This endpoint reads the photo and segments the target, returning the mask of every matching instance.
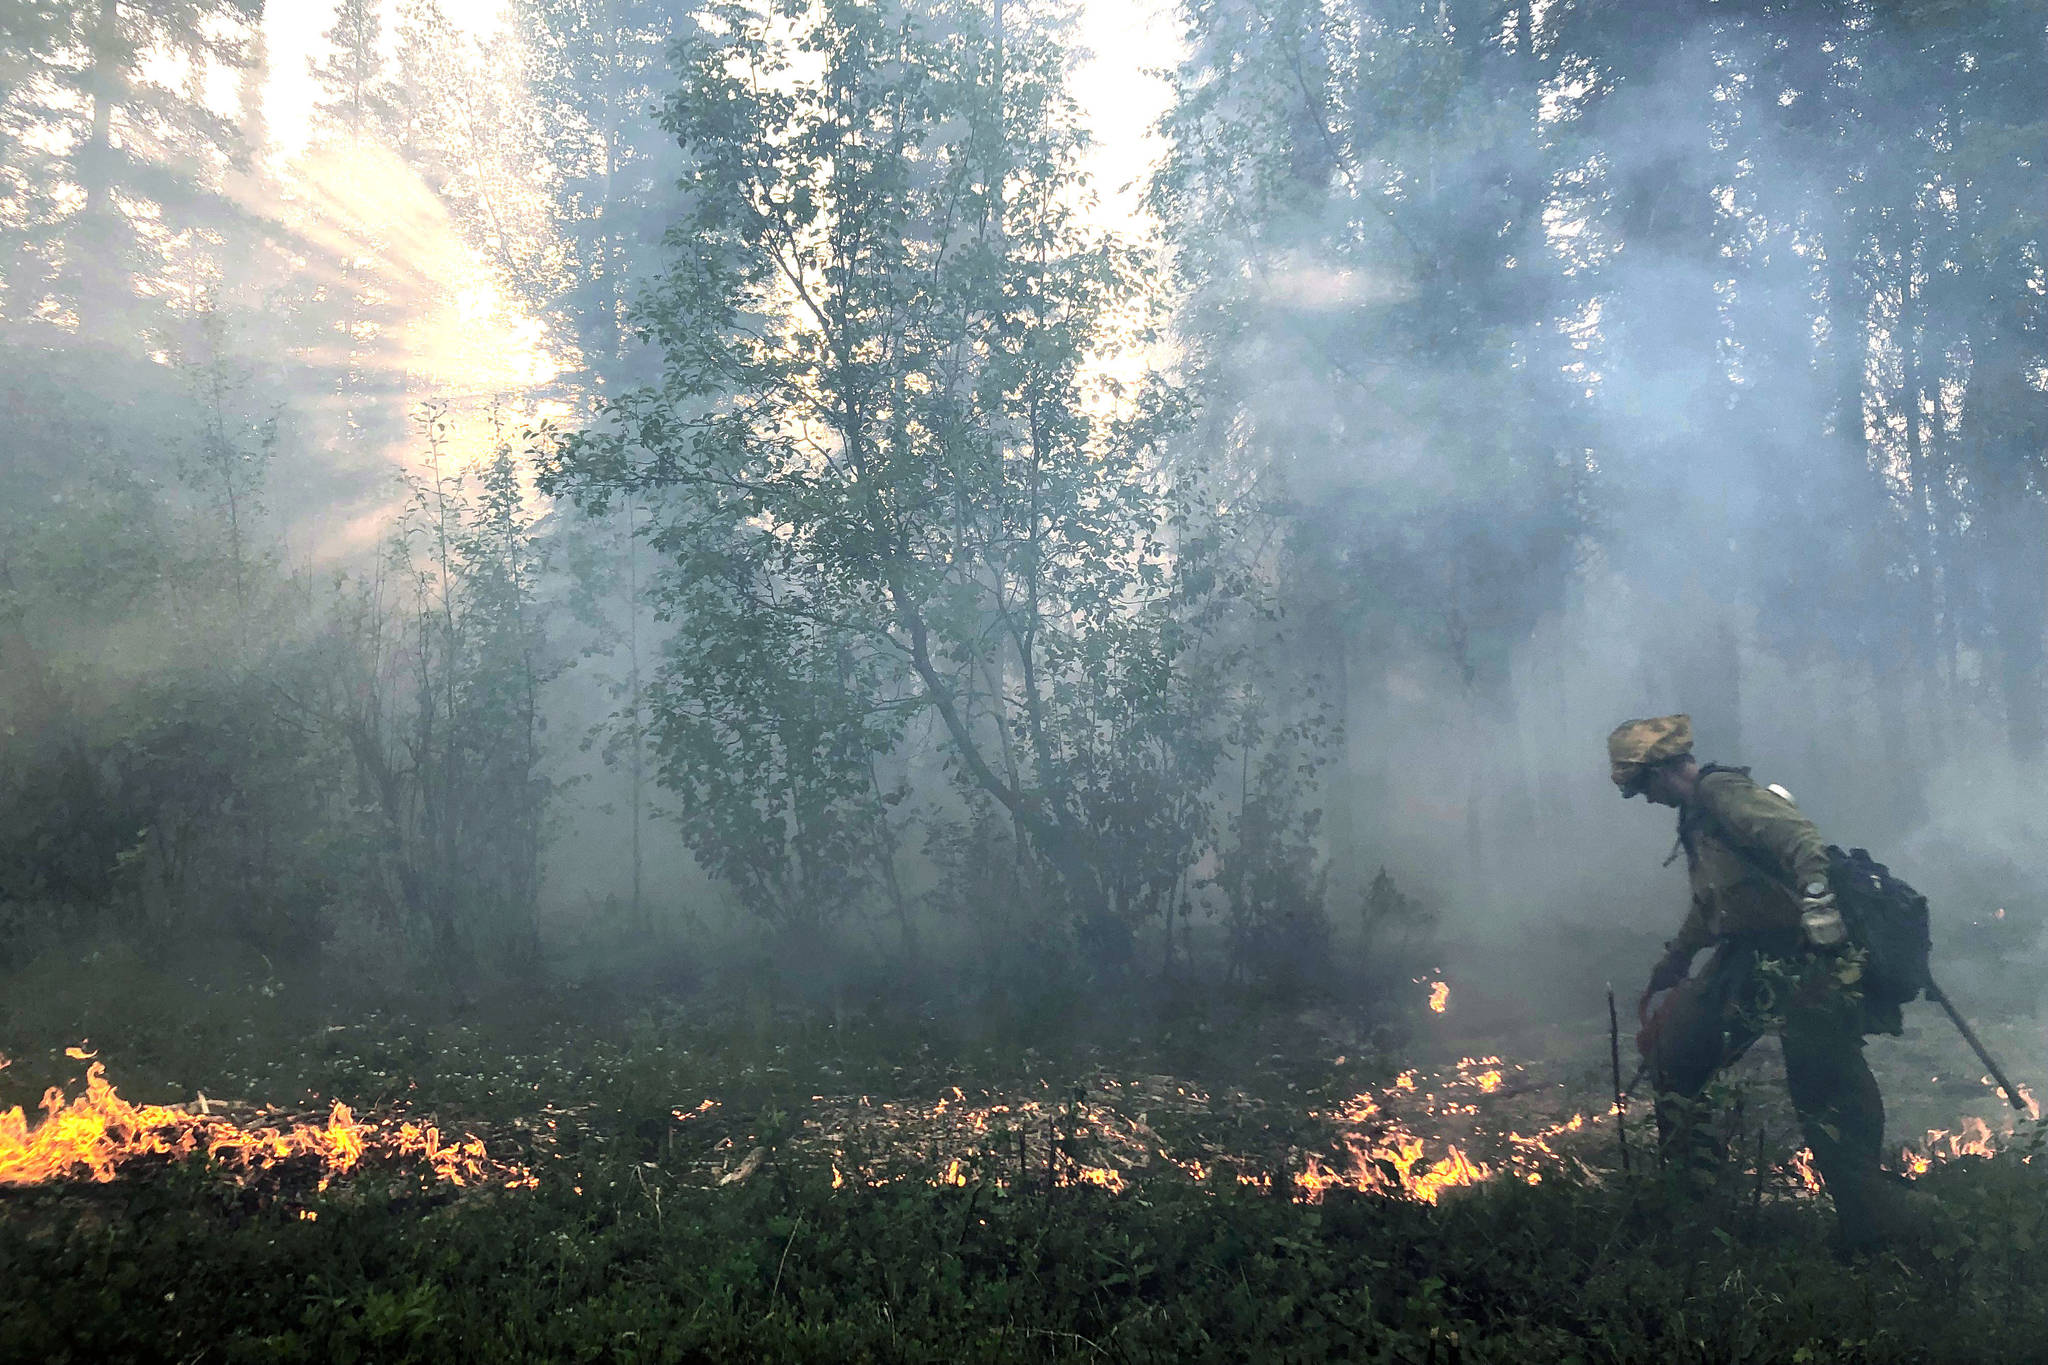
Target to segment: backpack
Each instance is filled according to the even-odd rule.
[[[1931,988],[1929,908],[1926,898],[1859,847],[1846,851],[1830,844],[1828,878],[1852,941],[1868,953],[1863,982],[1865,998],[1880,1005],[1901,1005],[1919,998]]]

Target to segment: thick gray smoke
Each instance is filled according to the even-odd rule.
[[[1684,913],[1669,812],[1622,805],[1605,777],[1601,739],[1622,718],[1679,711],[1695,716],[1701,759],[1746,766],[1791,790],[1831,840],[1870,847],[1934,898],[1937,942],[1982,953],[1971,926],[2008,906],[1999,952],[2035,954],[2042,881],[2027,852],[2048,821],[2048,802],[2013,734],[2030,694],[1994,687],[1999,651],[2042,632],[2023,595],[1978,591],[1966,521],[1927,530],[1969,476],[1954,472],[1969,349],[1936,345],[1917,389],[1900,393],[1905,365],[1931,348],[1898,300],[1926,286],[1914,273],[1883,278],[1884,250],[1920,250],[1938,275],[1942,248],[1884,236],[1929,193],[1882,162],[1926,143],[1925,107],[1888,96],[1941,73],[1860,16],[1821,6],[1809,20],[1675,13],[1598,73],[1561,64],[1537,109],[1486,83],[1494,69],[1448,29],[1391,29],[1339,15],[1290,38],[1310,81],[1266,94],[1246,37],[1212,15],[1191,70],[1234,67],[1240,105],[1210,105],[1178,126],[1197,138],[1235,121],[1270,132],[1282,121],[1338,188],[1296,225],[1208,231],[1194,314],[1238,272],[1263,280],[1244,312],[1256,325],[1208,337],[1213,374],[1281,462],[1294,505],[1331,509],[1320,552],[1347,582],[1327,592],[1394,620],[1347,639],[1346,758],[1329,789],[1339,886],[1360,885],[1380,865],[1442,899],[1459,938],[1497,943],[1587,935],[1653,945]],[[1399,83],[1406,56],[1464,66],[1466,82],[1433,120],[1346,90],[1354,68]],[[1550,459],[1548,493],[1583,478],[1583,515],[1545,562],[1526,459]],[[1553,14],[1531,45],[1601,39]],[[1215,159],[1181,179],[1225,199]],[[1407,141],[1381,131],[1407,114],[1426,127]],[[1928,336],[1967,331],[1961,317],[1927,321]],[[1535,302],[1510,295],[1518,271]]]

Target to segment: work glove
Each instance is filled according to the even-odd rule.
[[[1654,967],[1645,996],[1671,989],[1686,979],[1689,973],[1690,960],[1673,955],[1668,955]]]
[[[1648,1065],[1654,1060],[1662,1027],[1675,997],[1666,997],[1660,1007],[1653,1012],[1650,1007],[1652,1000],[1660,990],[1670,989],[1668,984],[1659,986],[1658,982],[1667,979],[1667,969],[1671,964],[1668,958],[1665,963],[1660,964],[1650,986],[1639,1000],[1637,1010],[1640,1027],[1636,1040],[1638,1051]],[[1683,980],[1688,962],[1679,961],[1675,968],[1678,980]]]
[[[1845,945],[1848,937],[1845,923],[1836,904],[1836,897],[1826,881],[1817,879],[1807,883],[1802,889],[1800,912],[1802,934],[1807,945],[1817,951],[1834,951]]]

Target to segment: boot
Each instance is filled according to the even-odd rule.
[[[1826,1181],[1836,1207],[1839,1248],[1849,1256],[1876,1254],[1886,1250],[1907,1251],[1932,1245],[1950,1224],[1945,1207],[1933,1195],[1913,1187],[1909,1182],[1872,1167],[1850,1178]]]

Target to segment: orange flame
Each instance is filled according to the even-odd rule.
[[[2001,1138],[1984,1119],[1967,1115],[1955,1129],[1931,1129],[1921,1143],[1905,1145],[1900,1150],[1900,1169],[1908,1178],[1915,1179],[1925,1175],[1937,1165],[1967,1157],[1989,1158],[1999,1154]],[[1785,1168],[1795,1184],[1805,1193],[1818,1195],[1824,1188],[1810,1150],[1802,1148],[1791,1157]]]
[[[1508,1131],[1504,1156],[1498,1162],[1473,1158],[1452,1134],[1462,1130],[1483,1143],[1487,1138],[1485,1124],[1466,1122],[1481,1114],[1481,1104],[1518,1092],[1507,1088],[1508,1071],[1523,1071],[1492,1055],[1460,1058],[1453,1070],[1431,1077],[1425,1090],[1418,1070],[1403,1071],[1387,1089],[1357,1094],[1323,1115],[1338,1127],[1348,1163],[1336,1170],[1315,1154],[1308,1155],[1306,1171],[1294,1178],[1304,1200],[1319,1202],[1329,1189],[1342,1188],[1435,1204],[1445,1191],[1507,1175],[1534,1184],[1571,1159],[1550,1146],[1552,1139],[1585,1129],[1589,1117],[1579,1113],[1527,1137]]]
[[[1939,1129],[1929,1130],[1918,1149],[1909,1145],[1900,1152],[1906,1173],[1916,1177],[1923,1174],[1935,1164],[1965,1157],[1990,1157],[1996,1155],[2000,1140],[1985,1120],[1972,1116],[1964,1118],[1956,1130]]]
[[[529,1188],[537,1183],[525,1169],[490,1159],[481,1140],[471,1136],[444,1145],[438,1127],[410,1122],[363,1123],[344,1104],[335,1101],[325,1125],[298,1123],[285,1130],[274,1127],[244,1128],[220,1115],[168,1106],[129,1104],[105,1078],[105,1067],[95,1060],[88,1069],[85,1094],[67,1101],[61,1088],[53,1087],[44,1095],[42,1120],[32,1126],[20,1106],[0,1112],[0,1186],[20,1186],[78,1177],[101,1183],[113,1180],[123,1165],[139,1157],[158,1156],[179,1159],[202,1153],[243,1177],[288,1160],[302,1158],[319,1162],[321,1189],[371,1158],[424,1164],[439,1179],[459,1187],[487,1183]]]
[[[1448,1003],[1449,987],[1446,981],[1439,980],[1431,984],[1430,993],[1428,1004],[1432,1011],[1440,1014],[1446,1012]]]
[[[1455,1144],[1447,1144],[1441,1158],[1426,1158],[1424,1139],[1412,1133],[1396,1131],[1377,1139],[1348,1134],[1345,1140],[1351,1159],[1351,1170],[1343,1173],[1328,1171],[1316,1154],[1309,1155],[1307,1169],[1294,1179],[1306,1202],[1320,1202],[1328,1189],[1347,1188],[1435,1204],[1445,1190],[1489,1180],[1494,1172],[1486,1165],[1469,1160]]]
[[[1824,1187],[1814,1163],[1813,1153],[1807,1148],[1802,1148],[1792,1156],[1787,1164],[1788,1171],[1803,1191],[1809,1194],[1819,1194]]]
[[[1450,1190],[1503,1178],[1534,1185],[1572,1171],[1595,1183],[1607,1180],[1616,1104],[1579,1111],[1554,1106],[1564,1087],[1541,1083],[1523,1066],[1488,1055],[1462,1057],[1449,1067],[1412,1069],[1309,1114],[1330,1134],[1329,1144],[1290,1150],[1288,1165],[1277,1170],[1271,1159],[1202,1142],[1199,1152],[1170,1141],[1151,1126],[1146,1111],[1173,1113],[1223,1100],[1165,1077],[1094,1077],[1070,1099],[1053,1100],[1047,1081],[1020,1093],[968,1093],[955,1086],[924,1102],[842,1097],[805,1123],[806,1145],[816,1142],[832,1162],[835,1188],[913,1180],[938,1185],[1091,1185],[1116,1193],[1133,1191],[1158,1174],[1235,1184],[1258,1192],[1320,1202],[1335,1189],[1435,1204]],[[1904,1167],[1915,1174],[1953,1156],[1988,1153],[1997,1143],[1988,1125],[1972,1120],[1953,1134],[1933,1132],[1923,1150],[1907,1149]],[[1809,1152],[1779,1168],[1771,1188],[1798,1197],[1823,1190]],[[1233,1093],[1227,1103],[1255,1115],[1261,1103]]]

